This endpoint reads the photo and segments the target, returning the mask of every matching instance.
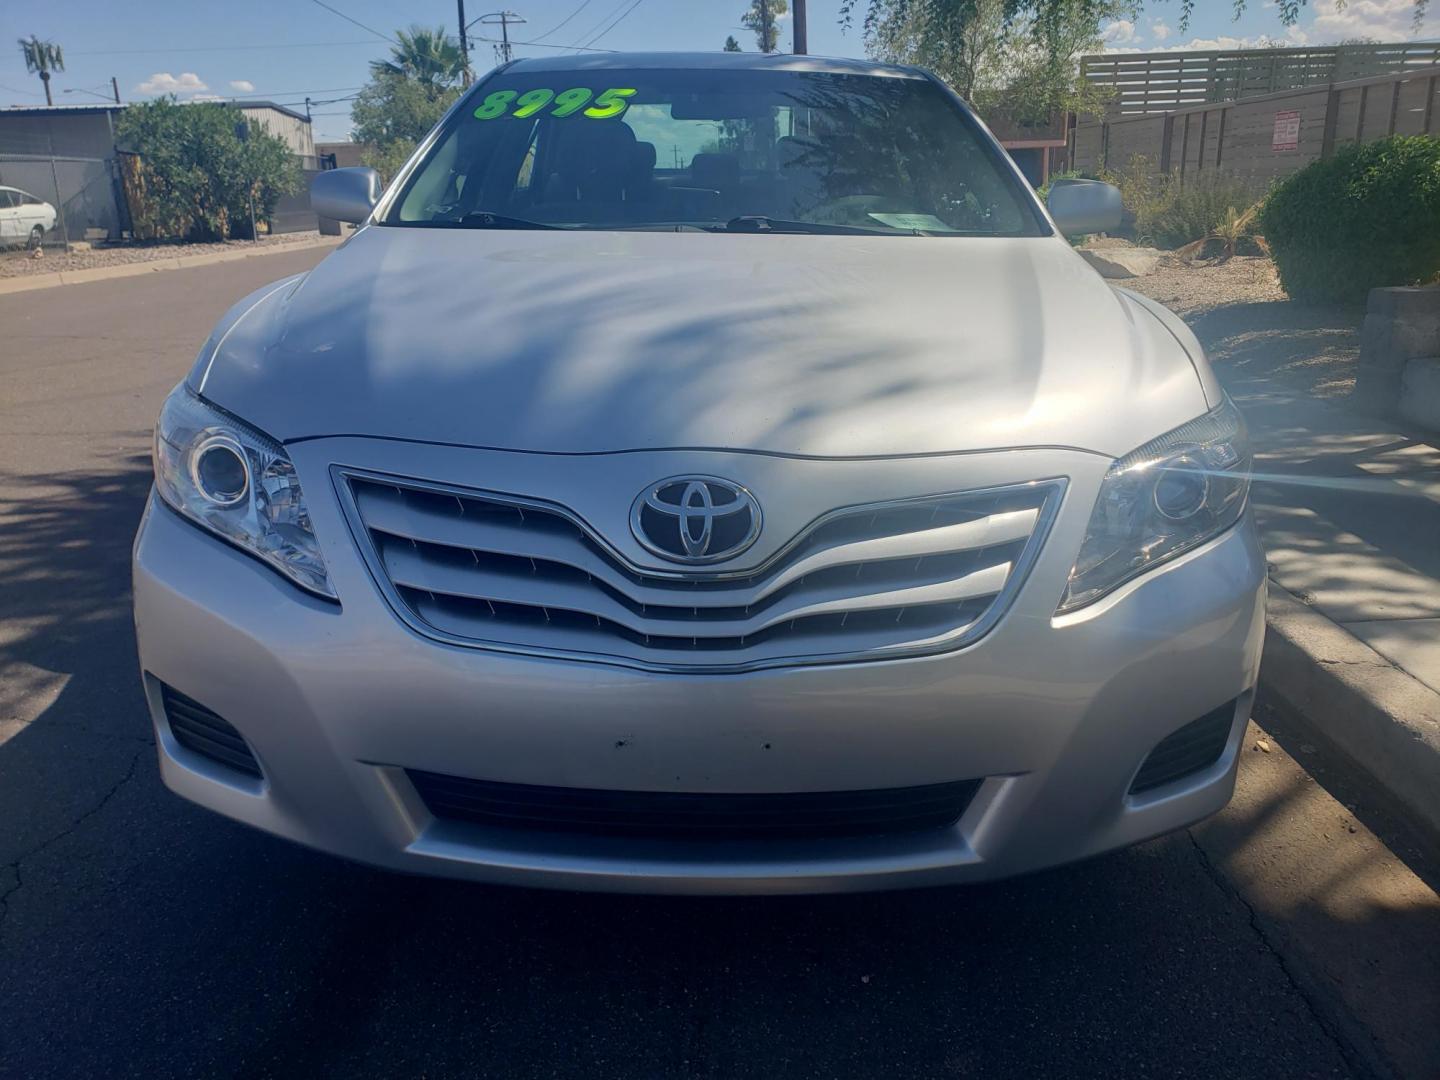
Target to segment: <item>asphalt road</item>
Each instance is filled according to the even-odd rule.
[[[984,887],[836,898],[701,900],[542,893],[394,876],[341,862],[249,831],[184,803],[163,789],[138,685],[129,608],[129,547],[149,483],[148,434],[161,397],[184,373],[213,321],[235,298],[324,254],[307,252],[0,298],[0,1076],[771,1077],[1440,1077],[1440,911],[1430,851],[1385,811],[1383,800],[1283,719],[1266,720],[1268,752],[1248,750],[1236,803],[1209,824],[1081,865]]]

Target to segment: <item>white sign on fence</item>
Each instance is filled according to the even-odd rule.
[[[1277,152],[1298,150],[1301,121],[1299,110],[1276,111],[1272,139],[1272,150]]]

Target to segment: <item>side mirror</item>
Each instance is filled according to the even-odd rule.
[[[1074,179],[1055,180],[1047,200],[1047,206],[1058,230],[1066,236],[1113,231],[1121,225],[1123,210],[1120,191],[1115,186],[1098,181]]]
[[[380,197],[381,185],[378,173],[371,168],[354,167],[322,171],[315,176],[311,184],[310,200],[312,209],[321,217],[359,224],[367,219]]]

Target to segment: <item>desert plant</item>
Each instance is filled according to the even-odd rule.
[[[1228,261],[1236,255],[1241,243],[1248,240],[1263,254],[1270,255],[1269,243],[1255,229],[1264,202],[1255,202],[1243,211],[1232,206],[1227,208],[1220,223],[1206,235],[1179,248],[1177,254],[1192,261],[1201,254],[1213,243],[1219,243],[1221,247],[1220,262]]]
[[[1362,301],[1370,288],[1430,282],[1440,273],[1440,140],[1422,136],[1396,136],[1345,148],[1328,159],[1312,163],[1278,185],[1267,200],[1258,222],[1272,249],[1282,285],[1291,297],[1309,302]]]
[[[1254,186],[1212,170],[1183,177],[1176,173],[1160,173],[1151,160],[1141,154],[1130,158],[1122,170],[1103,170],[1100,177],[1120,188],[1127,222],[1122,231],[1140,243],[1167,249],[1180,248],[1234,229],[1236,220],[1244,220],[1240,237],[1253,234],[1254,216],[1245,216],[1255,202]]]

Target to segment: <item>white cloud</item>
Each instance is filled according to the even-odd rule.
[[[193,102],[218,102],[226,100],[220,95],[209,93],[201,93],[190,96],[187,100]]]
[[[1383,41],[1401,41],[1415,37],[1414,22],[1415,6],[1412,0],[1350,0],[1341,9],[1329,4],[1318,5],[1311,29],[1320,39],[1332,42],[1350,38],[1373,38]],[[1426,27],[1434,27],[1429,18],[1425,22]]]
[[[1106,45],[1124,45],[1133,41],[1136,35],[1136,28],[1133,21],[1124,19],[1116,19],[1102,29],[1101,36]]]
[[[133,89],[135,93],[148,95],[171,94],[192,94],[209,90],[208,86],[194,72],[185,72],[177,76],[169,72],[156,72]]]
[[[240,93],[252,93],[256,90],[253,83],[247,80],[231,80],[228,85],[231,89]]]
[[[1167,23],[1160,19],[1152,19],[1150,25],[1150,34],[1156,42],[1162,42],[1171,35],[1171,29]]]
[[[1107,45],[1104,51],[1111,53],[1158,53],[1188,51],[1229,51],[1247,49],[1279,48],[1299,46],[1308,43],[1310,36],[1306,31],[1293,27],[1287,29],[1283,37],[1263,35],[1252,37],[1221,35],[1209,38],[1194,38],[1182,43],[1149,47]]]

